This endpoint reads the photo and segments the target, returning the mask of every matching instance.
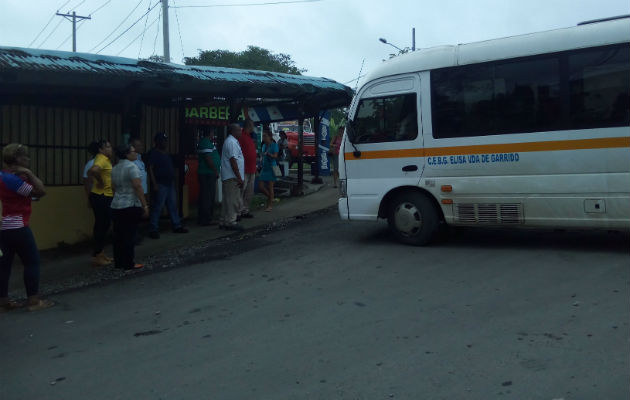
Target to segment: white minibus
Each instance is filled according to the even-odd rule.
[[[630,18],[588,23],[569,28],[473,43],[425,49],[396,57],[384,63],[365,77],[350,106],[340,159],[341,195],[338,204],[340,217],[351,220],[387,220],[393,234],[403,243],[426,245],[441,224],[453,225],[570,228],[630,229]]]

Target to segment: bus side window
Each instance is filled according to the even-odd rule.
[[[431,71],[431,89],[433,136],[438,139],[460,137],[612,127],[627,127],[630,121],[630,81],[627,76],[630,69],[630,51],[627,45],[612,45],[592,49],[567,51],[553,54],[445,68]]]
[[[354,120],[356,128],[356,143],[372,143],[415,140],[418,135],[418,127],[416,93],[410,93],[376,98],[364,99],[360,101]]]
[[[598,49],[591,49],[578,52],[569,56],[570,121],[572,129],[581,129],[608,126],[628,126],[630,119],[630,80],[628,76],[630,68],[630,52],[627,46]]]

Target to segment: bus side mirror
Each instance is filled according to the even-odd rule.
[[[358,159],[359,158],[361,157],[361,152],[356,148],[355,143],[355,139],[356,135],[353,123],[353,121],[349,120],[346,123],[345,128],[345,132],[349,142],[351,143],[354,149],[353,153],[354,157]]]
[[[354,127],[352,121],[348,120],[345,126],[345,129],[346,135],[350,143],[354,144],[355,134]]]

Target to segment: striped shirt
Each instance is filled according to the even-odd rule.
[[[7,171],[0,172],[0,199],[2,202],[2,223],[0,230],[16,229],[28,226],[31,213],[31,195],[33,188],[31,184],[19,176]]]

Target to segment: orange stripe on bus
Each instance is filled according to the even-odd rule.
[[[361,152],[361,157],[356,158],[352,152],[345,152],[345,160],[401,158],[477,154],[489,154],[504,153],[527,152],[572,150],[614,148],[630,147],[630,137],[615,137],[611,138],[606,138],[575,140],[535,142],[496,144],[427,148],[368,151]]]

